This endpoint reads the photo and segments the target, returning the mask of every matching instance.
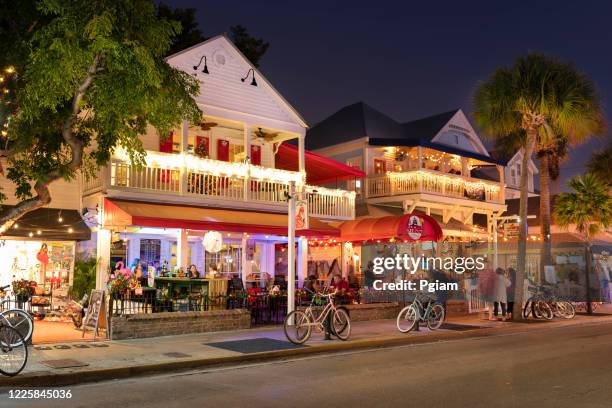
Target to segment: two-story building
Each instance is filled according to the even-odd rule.
[[[505,211],[505,162],[491,156],[464,114],[460,109],[406,122],[399,122],[361,102],[343,108],[322,121],[309,130],[306,144],[308,149],[364,171],[367,177],[341,186],[356,189],[358,204],[357,217],[369,217],[389,213],[410,213],[416,210],[432,216],[439,221],[446,237],[453,239],[491,238],[495,224],[493,220]],[[473,220],[482,216],[486,221],[486,230],[481,229]]]
[[[226,37],[218,36],[169,57],[167,63],[196,77],[202,87],[197,102],[204,113],[201,123],[184,123],[168,135],[158,135],[154,128],[140,138],[147,152],[145,167],[137,168],[131,164],[123,149],[117,149],[108,166],[100,170],[98,177],[83,181],[83,205],[98,216],[95,232],[96,253],[100,260],[97,287],[104,287],[111,264],[123,259],[128,266],[137,260],[147,266],[187,269],[194,264],[200,275],[242,279],[245,283],[259,285],[262,281],[287,274],[287,199],[292,183],[297,192],[308,192],[309,228],[298,231],[298,281],[302,281],[307,263],[308,238],[327,239],[339,235],[338,230],[327,224],[331,220],[349,220],[354,218],[355,192],[311,185],[329,181],[329,174],[337,174],[340,178],[360,176],[360,172],[350,167],[305,151],[306,123],[300,115]],[[206,252],[204,240],[220,239],[218,251]]]

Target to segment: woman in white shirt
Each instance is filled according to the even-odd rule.
[[[501,305],[502,320],[505,321],[506,320],[507,304],[507,289],[511,284],[510,280],[506,277],[504,269],[500,268],[496,268],[496,278],[495,282],[493,295],[494,305],[494,315],[496,320],[498,313],[498,309]]]

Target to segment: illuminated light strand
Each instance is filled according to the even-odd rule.
[[[267,168],[243,163],[227,162],[210,159],[204,159],[184,152],[175,154],[147,151],[145,162],[147,166],[171,169],[185,169],[189,171],[208,173],[215,175],[221,175],[232,177],[251,178],[268,181],[275,181],[287,183],[292,181],[299,185],[305,184],[305,172],[297,172],[271,168]],[[129,156],[125,148],[119,147],[115,152],[115,157],[120,160],[129,162]]]

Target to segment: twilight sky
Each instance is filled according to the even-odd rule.
[[[303,116],[310,127],[345,105],[362,100],[401,122],[460,107],[471,117],[471,98],[478,81],[484,80],[498,66],[511,64],[516,57],[530,51],[542,51],[573,62],[596,82],[610,121],[610,102],[612,98],[612,3],[593,1],[513,1],[509,2],[481,1],[366,1],[231,1],[165,0],[171,6],[196,8],[200,27],[209,36],[225,32],[230,25],[243,24],[255,36],[262,37],[271,44],[260,66],[263,73]],[[569,158],[563,165],[562,178],[583,172],[585,163],[593,150],[604,146],[605,140],[597,139],[573,149]]]

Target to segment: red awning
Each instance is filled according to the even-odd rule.
[[[288,232],[288,218],[286,214],[270,213],[184,206],[140,202],[109,199],[104,199],[104,227],[118,229],[129,226],[168,228],[182,228],[196,230],[210,230],[267,234],[286,236]],[[339,230],[316,219],[310,217],[308,230],[296,230],[296,236],[315,237],[339,237]]]
[[[334,182],[344,180],[350,180],[358,178],[363,178],[366,176],[364,172],[347,165],[306,150],[305,153],[305,166],[307,181],[310,184],[321,184]],[[287,143],[282,143],[276,155],[275,160],[276,168],[293,171],[297,171],[299,160],[297,147]]]
[[[340,237],[340,241],[350,241],[385,240],[393,238],[410,241],[440,241],[443,237],[442,229],[434,218],[425,214],[415,213],[398,216],[388,216],[376,218],[369,218],[345,222],[340,225],[341,232]]]

